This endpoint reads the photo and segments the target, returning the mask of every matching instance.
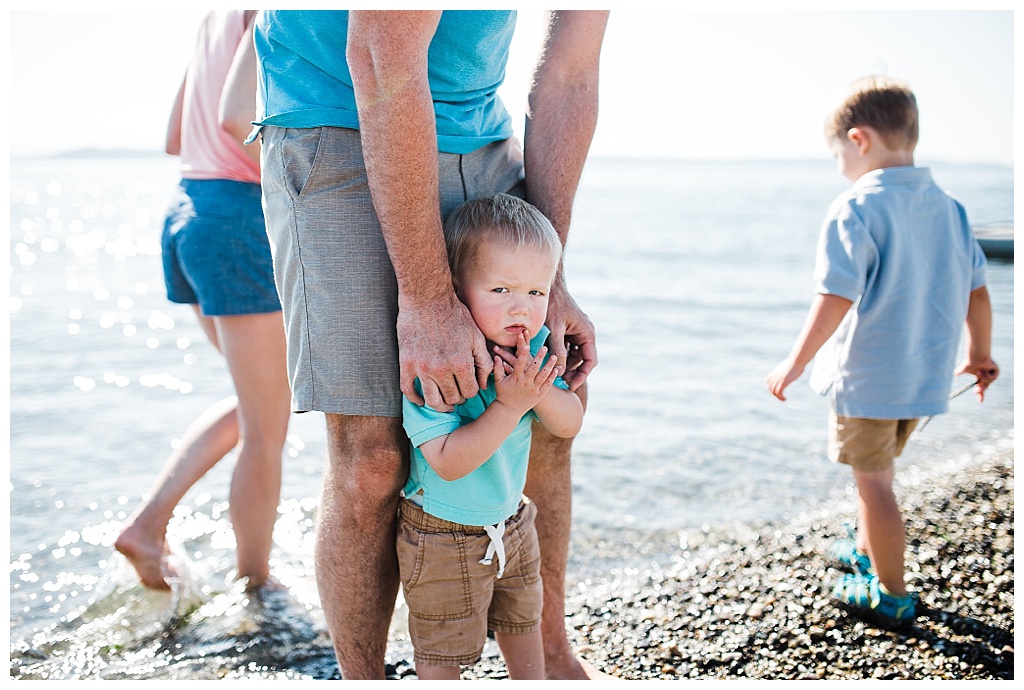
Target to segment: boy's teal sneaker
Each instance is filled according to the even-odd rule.
[[[839,539],[834,542],[830,549],[830,554],[837,562],[842,569],[858,574],[869,574],[872,570],[872,565],[868,555],[857,550],[855,540],[851,539]]]
[[[853,614],[886,627],[902,628],[911,625],[916,617],[916,607],[917,597],[916,593],[909,593],[903,596],[895,596],[885,591],[874,574],[844,574],[836,583],[832,592],[837,604]]]

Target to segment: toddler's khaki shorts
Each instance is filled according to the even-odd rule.
[[[481,656],[489,629],[499,633],[529,633],[539,629],[543,604],[539,545],[534,524],[537,507],[527,499],[523,500],[517,513],[506,521],[503,541],[506,553],[506,566],[501,578],[496,577],[498,567],[497,556],[490,565],[482,564],[490,539],[482,527],[460,525],[429,515],[412,502],[402,498],[399,511],[397,550],[403,591],[409,610],[408,625],[416,663],[437,666],[467,665],[476,662]]]

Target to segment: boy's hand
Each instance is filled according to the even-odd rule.
[[[784,391],[790,384],[801,376],[804,370],[804,366],[798,365],[791,357],[781,362],[767,375],[766,380],[769,392],[781,401],[785,401]]]
[[[999,368],[997,364],[989,358],[976,361],[970,360],[965,361],[955,373],[955,375],[968,374],[973,374],[976,378],[978,384],[976,394],[978,398],[979,402],[983,402],[985,391],[989,385],[997,379],[999,375]]]
[[[552,357],[542,366],[547,351],[547,347],[541,347],[535,356],[531,355],[529,349],[529,334],[524,332],[518,335],[516,352],[515,356],[496,348],[497,353],[494,358],[494,372],[497,400],[521,416],[534,407],[544,396],[551,387],[558,375],[556,359]]]

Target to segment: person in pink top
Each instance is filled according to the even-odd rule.
[[[196,481],[237,446],[237,458],[231,481],[229,511],[236,539],[237,576],[252,591],[270,581],[269,562],[281,486],[281,457],[290,415],[290,395],[286,366],[286,346],[281,308],[273,279],[272,259],[262,212],[258,146],[242,147],[255,113],[256,69],[251,26],[255,10],[210,11],[200,27],[194,52],[173,107],[167,134],[166,152],[180,157],[181,180],[168,210],[162,240],[164,275],[168,299],[192,306],[209,341],[225,356],[236,393],[206,410],[188,428],[179,447],[168,458],[149,495],[138,506],[115,541],[115,548],[128,559],[145,587],[167,590],[182,573],[170,562],[166,531],[175,507]]]

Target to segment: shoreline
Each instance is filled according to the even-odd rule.
[[[678,535],[660,534],[631,545],[594,534],[574,541],[573,552],[628,554],[639,567],[614,569],[603,576],[566,585],[570,644],[595,668],[620,679],[1013,679],[1013,554],[1014,548],[1013,449],[970,460],[959,468],[896,487],[907,526],[907,566],[909,588],[920,592],[919,614],[913,626],[902,632],[886,630],[847,614],[829,601],[829,585],[838,573],[827,556],[831,540],[844,536],[854,513],[852,495],[848,502],[805,513],[788,522],[687,534],[685,550]],[[495,645],[490,642],[480,662],[462,671],[465,679],[507,678]],[[581,569],[578,556],[569,563],[573,574]],[[653,562],[648,556],[659,553],[671,554]],[[413,671],[395,668],[397,678]],[[644,551],[644,565],[637,558],[637,551]]]

